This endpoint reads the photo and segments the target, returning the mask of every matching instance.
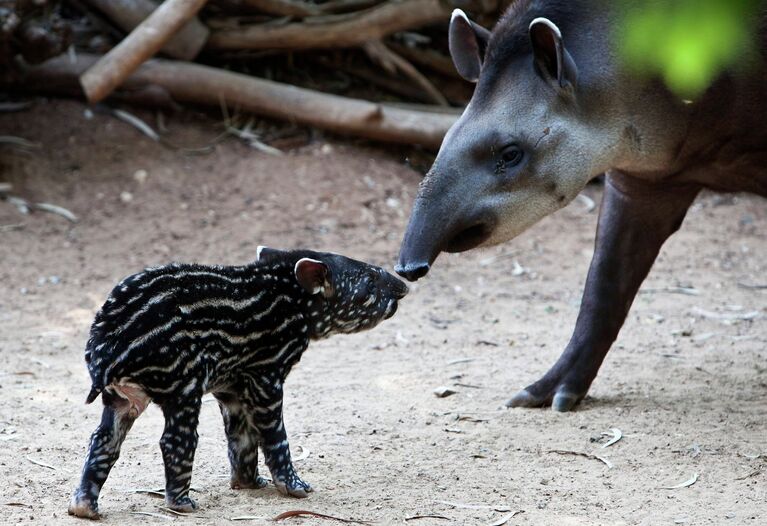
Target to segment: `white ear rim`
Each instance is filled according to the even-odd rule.
[[[454,9],[451,15],[451,24],[457,18],[463,18],[467,23],[471,23],[468,17],[464,11],[461,9],[458,8]]]
[[[269,248],[260,244],[257,248],[256,255],[256,260],[259,261],[260,261],[262,251],[266,248]]]
[[[552,30],[553,30],[559,39],[562,39],[562,35],[560,30],[557,25],[550,20],[544,17],[538,17],[531,21],[528,30],[532,29],[534,25],[541,23],[547,26]]]
[[[310,262],[324,265],[323,261],[316,260],[312,258],[301,258],[294,267],[294,276],[297,275],[298,269],[302,262]],[[318,285],[311,292],[312,295],[314,295],[325,292],[325,287]]]

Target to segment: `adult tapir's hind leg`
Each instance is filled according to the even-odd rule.
[[[615,172],[608,174],[599,219],[595,248],[575,329],[569,344],[557,362],[541,379],[515,395],[507,404],[512,407],[537,407],[549,404],[558,411],[568,411],[585,396],[603,360],[617,336],[639,287],[649,271],[664,241],[679,228],[690,205],[699,191],[700,187],[688,185],[651,184]]]
[[[68,510],[69,515],[94,519],[98,518],[98,498],[100,491],[119,455],[121,446],[133,423],[148,402],[139,401],[138,405],[131,400],[117,394],[108,388],[102,395],[104,407],[100,424],[91,437],[89,451],[83,469],[80,483],[78,488],[72,496]]]
[[[228,453],[231,469],[230,485],[232,489],[259,489],[267,486],[267,481],[258,474],[258,459],[259,437],[258,431],[249,421],[245,409],[238,396],[230,393],[213,393],[218,401],[223,418],[228,445]]]

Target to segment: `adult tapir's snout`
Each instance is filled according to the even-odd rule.
[[[443,193],[438,200],[424,196],[423,187],[416,201],[401,245],[398,263],[395,267],[396,272],[411,282],[426,275],[430,269],[431,265],[441,252],[461,252],[479,246],[489,238],[495,227],[496,221],[491,210],[476,210],[470,199],[460,199],[460,195],[456,194],[457,199],[451,199]]]

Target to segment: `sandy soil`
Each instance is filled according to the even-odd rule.
[[[273,490],[235,491],[229,489],[224,434],[216,403],[204,403],[193,483],[201,511],[192,518],[171,516],[158,509],[162,501],[132,490],[163,486],[163,468],[157,443],[162,429],[160,410],[152,406],[135,425],[99,501],[105,524],[223,524],[238,516],[272,517],[287,510],[304,509],[383,524],[400,524],[416,514],[444,517],[411,519],[407,524],[497,524],[518,510],[506,524],[767,524],[767,291],[738,285],[767,283],[767,202],[754,197],[706,195],[692,209],[684,227],[666,246],[587,399],[575,413],[503,409],[503,401],[552,365],[571,333],[592,249],[596,214],[577,201],[510,244],[458,256],[442,256],[428,279],[414,287],[396,317],[370,333],[321,341],[310,348],[287,382],[286,421],[293,450],[308,448],[310,455],[296,466],[317,491],[307,500],[291,500]],[[89,383],[82,355],[90,320],[114,283],[127,273],[172,260],[235,264],[251,260],[259,244],[332,250],[392,266],[420,175],[407,167],[401,154],[321,140],[281,157],[269,156],[232,141],[219,144],[210,156],[188,156],[156,144],[114,118],[99,113],[89,121],[78,103],[56,102],[25,113],[0,116],[0,135],[20,135],[43,146],[31,155],[7,148],[0,150],[1,181],[12,182],[18,195],[67,207],[81,217],[77,225],[44,213],[22,216],[6,202],[0,208],[0,524],[83,524],[65,514],[67,501],[76,484],[89,436],[99,420],[100,404],[82,405]],[[173,142],[203,145],[217,133],[209,120],[170,120]],[[620,428],[623,440],[603,449],[610,428]],[[613,468],[596,458],[554,453],[554,449],[602,456]],[[458,394],[437,399],[433,389],[451,386]],[[286,524],[329,524],[326,520],[291,518]],[[689,480],[696,473],[698,482],[682,489],[663,489]],[[697,296],[667,291],[678,286],[693,288]],[[136,170],[147,170],[143,184],[134,177]],[[585,191],[598,202],[598,186]],[[458,508],[445,502],[478,505]]]

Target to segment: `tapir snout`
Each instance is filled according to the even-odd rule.
[[[441,252],[453,253],[466,251],[481,245],[491,237],[497,223],[495,213],[488,208],[475,207],[470,201],[459,204],[463,210],[457,210],[452,204],[443,208],[439,202],[431,202],[428,198],[420,197],[415,203],[400,251],[398,263],[394,270],[400,275],[410,281],[415,281],[428,273],[431,265]]]

